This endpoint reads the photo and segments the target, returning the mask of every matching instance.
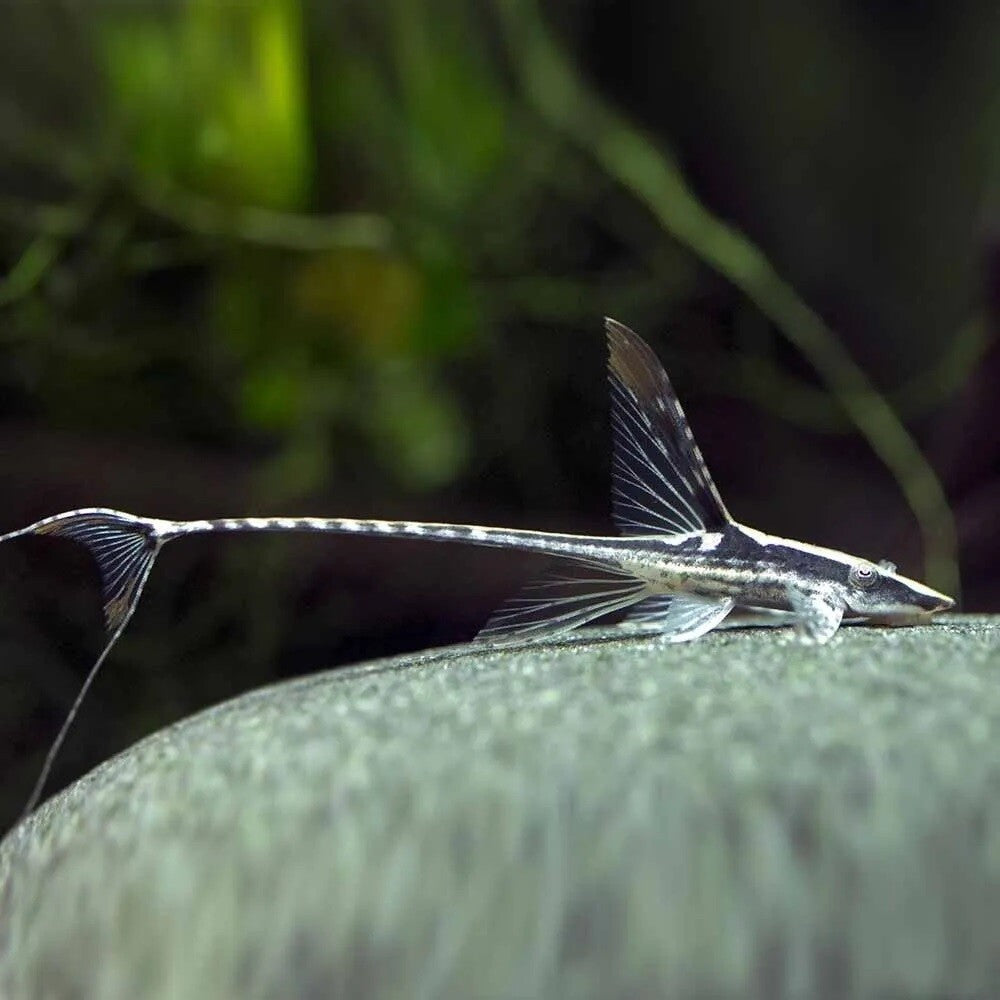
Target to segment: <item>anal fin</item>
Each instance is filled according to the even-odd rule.
[[[597,565],[567,562],[524,587],[517,595],[504,603],[491,617],[476,637],[477,641],[496,642],[535,638],[559,633],[628,607],[642,600],[646,592],[646,583],[630,575]]]

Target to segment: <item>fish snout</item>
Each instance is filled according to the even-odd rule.
[[[934,614],[952,609],[955,605],[954,599],[923,584],[910,580],[902,580],[901,585],[893,596],[894,600],[888,600],[882,606],[872,608],[870,618],[874,623],[895,624],[912,624],[928,621]]]
[[[955,606],[954,599],[944,594],[922,586],[916,596],[915,604],[920,611],[929,615],[949,610]]]

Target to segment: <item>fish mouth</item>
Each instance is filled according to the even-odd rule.
[[[897,609],[892,609],[891,614],[895,615],[897,611],[907,615],[916,615],[920,619],[951,609],[955,606],[955,600],[947,595],[927,587],[921,586],[912,596],[912,604],[908,603]]]
[[[905,581],[908,585],[905,593],[896,601],[887,601],[869,608],[850,609],[845,618],[853,617],[873,625],[902,626],[928,623],[937,614],[955,607],[955,600],[947,595],[912,581]]]
[[[923,601],[920,606],[873,614],[865,617],[867,622],[874,625],[895,626],[904,626],[928,623],[939,613],[954,608],[955,600],[940,594],[937,599]]]

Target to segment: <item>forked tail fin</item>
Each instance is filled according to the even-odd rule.
[[[102,585],[102,597],[106,628],[109,636],[115,636],[127,623],[133,612],[162,541],[158,535],[155,522],[108,509],[95,508],[75,511],[45,519],[24,531],[35,534],[60,535],[81,543],[89,549],[99,568]]]
[[[59,514],[0,537],[0,541],[29,534],[56,535],[73,539],[89,548],[100,570],[107,642],[88,673],[48,753],[22,814],[22,818],[33,810],[39,799],[54,762],[80,706],[100,668],[131,618],[158,551],[166,539],[160,529],[168,524],[102,508],[90,508]]]

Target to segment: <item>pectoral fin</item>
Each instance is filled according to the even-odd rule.
[[[833,587],[821,587],[806,589],[790,585],[786,589],[790,604],[797,617],[796,630],[805,642],[820,644],[829,641],[839,628],[844,612],[844,602]]]

